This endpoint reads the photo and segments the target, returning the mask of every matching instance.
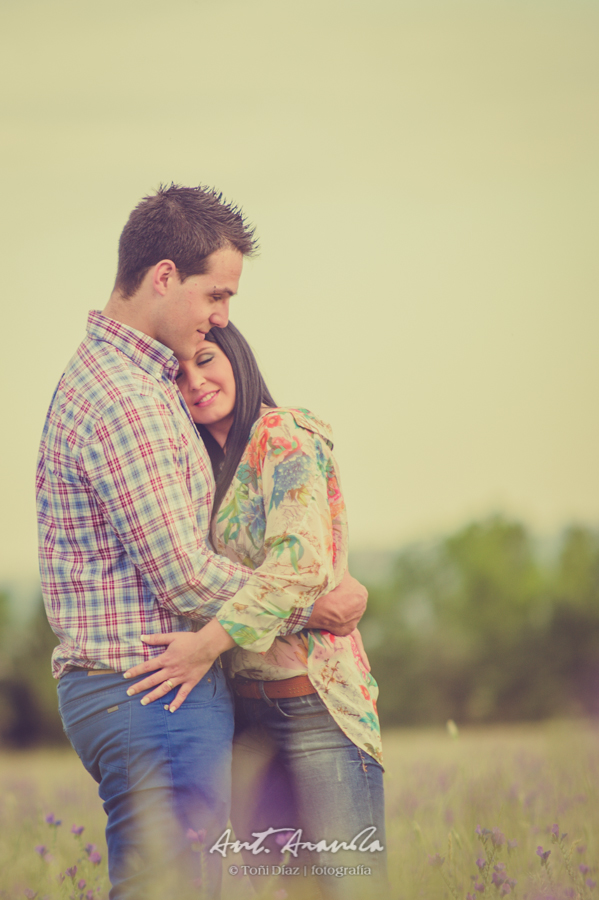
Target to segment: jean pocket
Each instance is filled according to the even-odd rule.
[[[100,785],[100,795],[104,801],[116,793],[127,789],[128,776],[131,707],[130,703],[123,703],[94,713],[71,723],[68,716],[61,712],[65,732],[85,768]]]
[[[229,689],[226,678],[220,666],[214,665],[192,689],[183,703],[186,707],[207,705],[212,703],[222,694],[229,694]],[[179,689],[178,684],[173,690],[173,692],[166,695],[160,702],[171,702],[175,697]]]
[[[275,705],[279,713],[285,718],[305,718],[320,715],[328,715],[328,711],[324,703],[317,693],[298,697],[284,698],[275,701]]]

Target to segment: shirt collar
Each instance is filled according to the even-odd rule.
[[[88,314],[87,333],[93,340],[104,341],[110,343],[129,358],[136,365],[153,377],[160,380],[164,377],[173,382],[178,371],[178,360],[167,347],[158,341],[139,331],[107,317],[98,311],[92,310]]]

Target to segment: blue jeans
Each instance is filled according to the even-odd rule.
[[[206,851],[226,827],[229,814],[231,747],[233,728],[233,703],[222,669],[215,665],[189,695],[181,707],[172,715],[166,707],[176,694],[176,688],[162,699],[144,707],[140,704],[141,694],[130,698],[125,694],[129,684],[120,673],[88,676],[86,671],[70,671],[61,678],[58,687],[60,713],[66,733],[84,766],[97,782],[108,820],[106,830],[111,900],[148,900],[154,898],[218,897],[220,888],[221,858]]]
[[[317,694],[275,701],[236,697],[236,726],[233,755],[233,806],[231,818],[236,838],[241,841],[256,842],[252,834],[272,828],[301,830],[295,855],[291,849],[281,856],[282,835],[273,834],[260,843],[271,850],[269,856],[245,851],[243,862],[247,867],[268,866],[286,864],[293,869],[300,865],[300,875],[281,878],[281,884],[291,896],[306,897],[310,891],[328,898],[372,897],[377,890],[384,896],[386,883],[386,854],[384,850],[367,850],[376,845],[386,848],[384,813],[383,770],[379,763],[350,741],[336,723]],[[348,844],[363,831],[363,837],[357,840],[357,849],[318,851],[299,847],[299,843],[344,842]],[[227,864],[241,865],[239,857],[228,853]],[[338,874],[342,867],[354,868],[354,873]]]

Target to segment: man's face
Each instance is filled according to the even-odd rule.
[[[181,283],[177,274],[172,276],[165,299],[165,303],[155,337],[172,350],[179,359],[188,360],[193,358],[202,344],[205,335],[213,327],[224,327],[228,324],[230,298],[237,292],[243,264],[243,255],[233,248],[223,248],[213,253],[208,259],[208,268],[205,274],[191,276]]]

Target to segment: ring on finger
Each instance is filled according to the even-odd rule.
[[[174,685],[170,679],[168,679],[164,682],[164,684],[168,685],[170,690],[174,689]]]

